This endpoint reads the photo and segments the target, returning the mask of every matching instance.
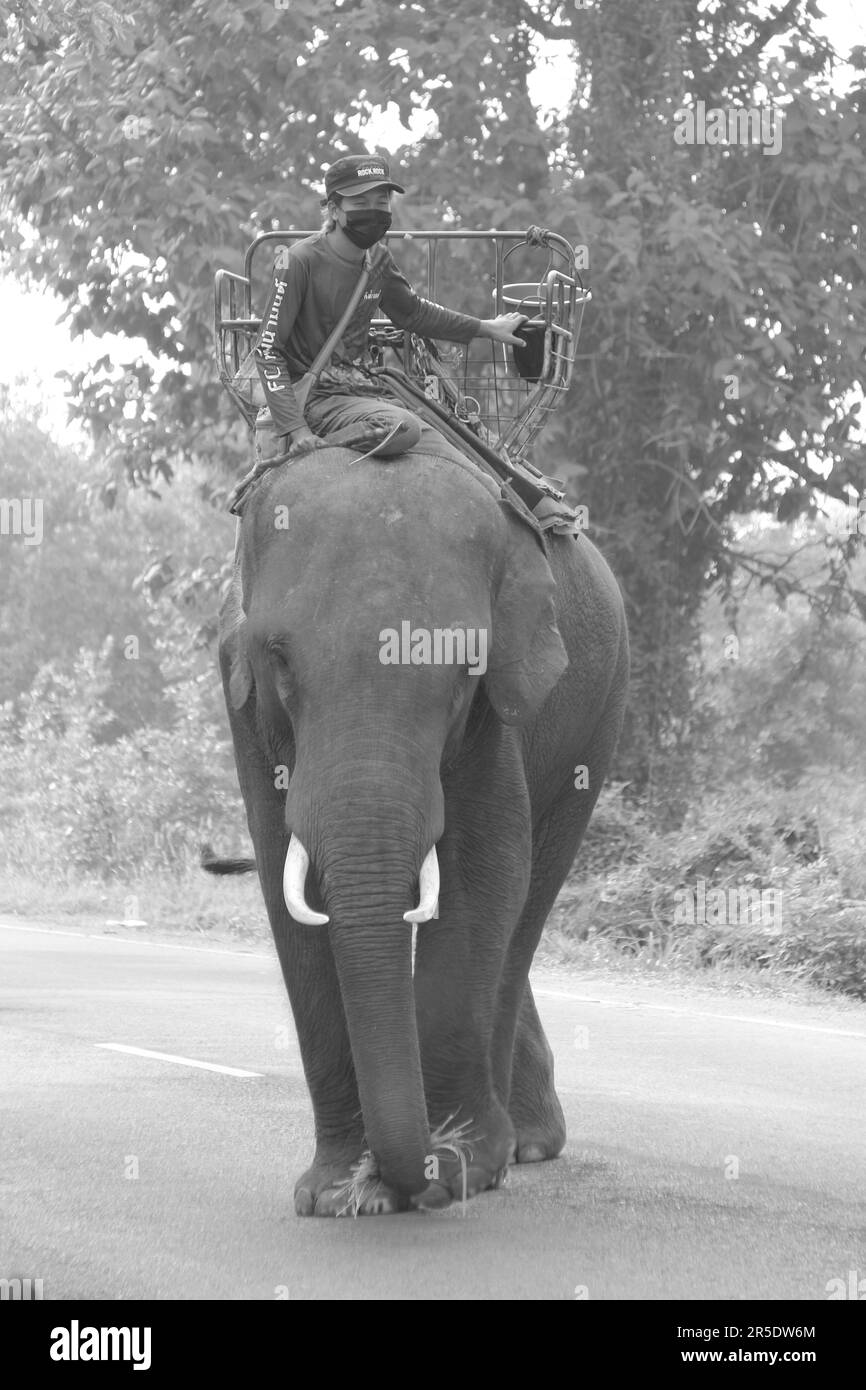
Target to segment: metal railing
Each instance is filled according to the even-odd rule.
[[[493,254],[493,316],[512,311],[526,313],[544,333],[542,359],[536,375],[522,376],[509,346],[478,338],[468,345],[439,347],[398,330],[386,317],[371,323],[370,346],[381,362],[389,352],[399,350],[399,366],[423,382],[426,393],[448,407],[494,449],[522,458],[570,386],[583,312],[592,295],[581,282],[571,244],[558,234],[531,227],[529,232],[506,230],[472,231],[458,230],[392,231],[387,234],[388,243],[422,243],[425,253],[426,297],[435,302],[442,264],[440,249],[446,242],[489,243]],[[256,253],[270,244],[285,244],[312,235],[310,231],[274,230],[257,235],[245,253],[243,276],[222,269],[215,274],[215,352],[221,382],[250,427],[263,400],[250,351],[261,321],[252,311]],[[507,281],[508,261],[516,252],[546,251],[548,264],[538,280]]]

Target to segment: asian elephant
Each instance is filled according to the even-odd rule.
[[[565,1144],[564,1118],[553,1085],[553,1061],[527,979],[542,928],[586,827],[619,734],[628,679],[628,642],[622,596],[604,560],[584,535],[541,537],[502,500],[500,486],[473,466],[416,449],[386,460],[327,446],[274,468],[253,486],[242,512],[233,582],[221,613],[220,659],[237,765],[259,876],[294,1016],[315,1118],[316,1156],[295,1184],[295,1212],[328,1216],[341,1208],[338,1190],[365,1149],[372,1154],[380,1181],[361,1209],[374,1214],[444,1206],[467,1185],[469,1195],[498,1184],[509,1162],[554,1158]],[[466,1173],[453,1155],[430,1167],[431,1130],[446,1121],[465,1126],[471,1152]]]

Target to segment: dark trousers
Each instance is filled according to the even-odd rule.
[[[335,431],[357,426],[360,434],[371,429],[388,432],[398,422],[406,423],[407,429],[380,449],[372,450],[377,456],[386,457],[404,453],[410,450],[454,457],[465,463],[465,456],[438,431],[398,402],[365,395],[353,396],[315,392],[309,398],[305,411],[306,422],[313,433],[325,438]],[[256,454],[258,458],[270,458],[284,451],[284,437],[276,437],[269,409],[259,410],[256,422]]]

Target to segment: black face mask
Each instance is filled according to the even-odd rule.
[[[390,228],[392,221],[390,212],[378,210],[346,210],[347,223],[344,229],[346,235],[353,244],[362,249],[369,249],[379,241]]]

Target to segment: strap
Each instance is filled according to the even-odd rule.
[[[366,251],[364,258],[362,273],[344,311],[333,330],[320,350],[304,379],[309,381],[310,386],[314,385],[320,374],[328,364],[333,353],[360,301],[369,281],[375,263],[371,251]]]
[[[575,536],[579,528],[576,512],[565,501],[563,495],[537,469],[521,460],[520,464],[499,455],[458,418],[450,414],[437,402],[426,397],[419,386],[396,368],[378,368],[376,374],[387,379],[392,393],[418,415],[436,428],[465,454],[471,457],[500,483],[503,497],[524,519],[529,521],[541,538],[547,530]]]
[[[512,486],[532,510],[540,495],[553,496],[558,502],[562,497],[533,466],[531,472],[537,476],[538,482],[526,475],[527,470],[498,454],[457,417],[448,412],[439,402],[427,398],[419,386],[402,372],[390,367],[377,368],[377,375],[387,378],[399,395],[402,390],[404,401],[409,395],[411,408],[424,417],[463,450],[469,449],[499,480]]]

